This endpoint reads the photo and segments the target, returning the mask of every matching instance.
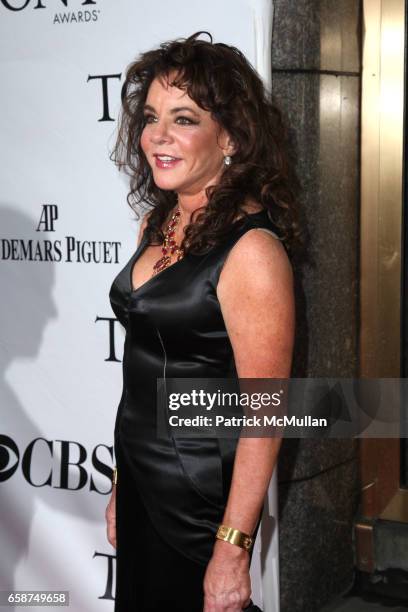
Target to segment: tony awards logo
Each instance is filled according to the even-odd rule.
[[[82,3],[78,0],[0,0],[0,5],[13,12],[19,12],[30,8],[35,10],[44,9],[47,13],[47,9],[58,10],[53,15],[53,24],[76,23],[84,23],[97,21],[99,16],[100,10],[96,8],[97,0],[82,0]]]

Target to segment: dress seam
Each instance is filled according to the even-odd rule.
[[[206,497],[203,493],[197,486],[188,473],[185,468],[184,463],[181,457],[175,438],[169,432],[169,436],[172,442],[173,447],[176,454],[182,471],[184,476],[192,489],[207,503],[219,510],[223,509],[223,504],[213,501]],[[159,330],[157,326],[156,327],[157,331],[163,350],[165,357],[164,373],[164,377],[165,394],[167,399],[166,377],[165,374],[165,370],[167,363],[167,356],[163,341]],[[219,442],[218,447],[219,449]]]

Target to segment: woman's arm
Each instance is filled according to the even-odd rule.
[[[294,339],[295,313],[292,269],[284,248],[278,240],[268,233],[256,229],[246,232],[231,249],[220,276],[217,291],[225,323],[233,349],[236,368],[239,378],[288,378],[290,374]],[[224,524],[250,534],[254,531],[276,462],[281,442],[280,438],[241,438],[238,442],[230,491],[223,519]],[[235,609],[240,610],[248,602],[250,593],[249,566],[249,555],[244,549],[216,539],[213,556],[208,566],[204,583],[205,595],[205,612],[218,612]]]

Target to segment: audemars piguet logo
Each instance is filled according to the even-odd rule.
[[[78,0],[0,0],[0,5],[13,12],[19,12],[30,8],[36,10],[40,9],[51,10],[53,13],[53,24],[76,23],[85,23],[98,21],[100,11],[96,6],[98,0],[82,0],[82,3]]]
[[[60,239],[42,238],[22,238],[14,237],[0,238],[0,259],[6,261],[58,262],[73,263],[90,263],[115,264],[119,263],[119,250],[121,246],[121,241],[111,241],[79,238],[73,235],[67,235]],[[56,231],[56,225],[59,217],[57,204],[43,204],[35,232],[51,234]]]

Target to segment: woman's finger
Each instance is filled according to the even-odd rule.
[[[110,544],[115,548],[116,548],[116,530],[114,526],[110,525],[108,525],[107,532],[107,538]]]
[[[105,512],[105,516],[107,528],[107,538],[109,543],[116,549],[116,516],[115,509],[114,505],[111,500],[107,507]]]

